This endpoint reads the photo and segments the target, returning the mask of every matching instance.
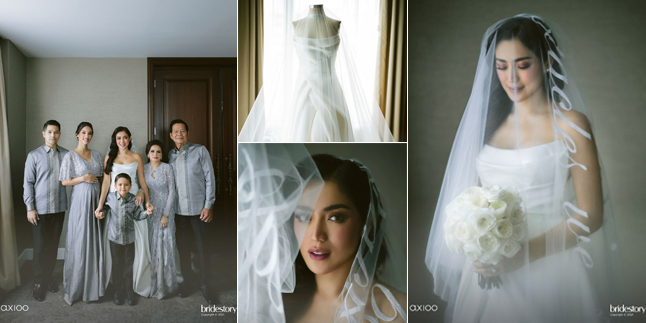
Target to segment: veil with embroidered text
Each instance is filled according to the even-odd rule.
[[[616,320],[608,310],[609,305],[620,301],[619,254],[613,213],[607,185],[595,142],[591,118],[576,86],[572,63],[574,57],[563,34],[553,23],[534,15],[523,14],[499,21],[488,29],[483,38],[473,88],[454,141],[434,216],[427,247],[426,264],[434,278],[434,292],[449,304],[444,315],[447,322],[600,322]],[[526,220],[519,230],[524,236],[520,251],[511,258],[504,258],[495,265],[483,265],[451,251],[446,242],[445,226],[447,205],[469,186],[497,185],[517,188],[522,197]],[[499,277],[503,284],[498,288],[484,290],[478,286],[478,275]],[[466,240],[472,233],[460,237]]]
[[[314,162],[303,146],[298,144],[258,144],[246,143],[240,145],[240,156],[238,201],[238,278],[239,322],[285,322],[285,310],[281,294],[294,292],[295,278],[294,260],[298,254],[303,234],[308,221],[323,186],[323,182]],[[394,250],[386,234],[386,213],[381,204],[379,193],[368,169],[358,161],[352,160],[368,177],[370,192],[370,203],[358,250],[354,258],[350,272],[338,297],[325,320],[337,322],[391,321],[398,317],[406,321],[405,304],[399,304],[388,287],[374,280],[380,276],[377,272],[378,260],[381,248]],[[385,297],[395,316],[385,315],[381,304],[376,304],[374,296],[376,292]],[[399,261],[396,255],[392,258],[399,262],[397,268],[390,270],[398,277],[405,277],[405,261]]]
[[[264,58],[263,85],[239,135],[239,142],[371,142],[394,141],[373,93],[378,36],[379,1],[327,1],[322,2],[283,0],[264,1]]]

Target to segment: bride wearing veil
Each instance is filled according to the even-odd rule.
[[[329,10],[327,5],[318,4],[306,5],[303,1],[277,0],[265,2],[265,67],[263,86],[239,135],[239,142],[378,142],[394,140],[376,101],[363,83],[372,82],[365,67],[355,62],[359,58],[352,47],[365,44],[371,37],[366,35],[365,28],[356,16],[344,21]],[[363,13],[356,2],[336,4],[343,10],[349,6],[365,15],[376,15],[367,8]],[[370,61],[366,56],[361,59]],[[376,66],[373,60],[372,69]]]
[[[484,35],[472,92],[455,138],[434,217],[427,248],[426,263],[434,279],[434,292],[449,304],[445,313],[445,322],[602,322],[618,319],[607,308],[620,299],[618,253],[613,212],[593,133],[591,120],[577,89],[569,62],[571,58],[564,35],[541,17],[524,14],[496,22]],[[485,264],[450,251],[445,241],[446,206],[469,186],[495,185],[518,189],[527,220],[520,251],[510,258],[504,258],[494,265]],[[487,290],[479,286],[479,276],[492,277],[501,281],[500,287]],[[461,239],[473,239],[471,232]]]
[[[403,322],[407,321],[406,295],[388,286],[379,279],[379,267],[385,260],[385,252],[390,243],[385,231],[387,218],[376,186],[368,169],[360,162],[327,155],[310,155],[302,145],[278,145],[240,144],[238,248],[238,268],[239,322]]]

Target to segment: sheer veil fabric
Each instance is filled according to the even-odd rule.
[[[378,142],[394,140],[371,89],[363,84],[373,82],[376,60],[372,60],[372,66],[367,67],[359,62],[353,44],[377,44],[369,40],[377,36],[373,33],[366,32],[370,27],[362,26],[362,19],[357,8],[364,4],[344,3],[317,5],[309,5],[304,1],[289,1],[277,0],[265,2],[265,65],[263,86],[239,135],[239,142]],[[362,14],[375,16],[372,28],[376,30],[377,11],[373,12],[368,7]],[[333,13],[330,7],[341,10],[338,16]]]
[[[285,322],[285,313],[280,292],[293,292],[295,285],[294,261],[298,253],[303,237],[296,234],[303,234],[324,183],[311,157],[302,145],[260,144],[241,144],[238,201],[238,272],[239,322]],[[367,168],[358,161],[351,160],[368,174],[371,195],[369,209],[358,250],[343,288],[326,321],[333,322],[367,322],[391,321],[399,316],[406,322],[405,304],[399,304],[387,286],[375,282],[378,256],[381,248],[385,248],[388,244],[385,234],[386,217],[377,188]],[[378,289],[385,296],[395,312],[394,316],[387,317],[376,303],[374,296]]]
[[[618,279],[620,272],[614,217],[602,166],[598,156],[590,118],[576,85],[570,61],[573,57],[563,34],[553,23],[534,15],[523,14],[496,22],[487,30],[483,38],[473,88],[454,141],[434,216],[428,243],[425,262],[434,279],[434,292],[448,303],[445,318],[446,322],[518,322],[522,321],[553,322],[599,322],[616,320],[608,310],[609,305],[619,302],[621,295]],[[481,267],[465,256],[450,252],[445,239],[446,206],[467,187],[493,184],[516,187],[522,195],[527,225],[521,232],[525,237],[519,252],[513,258],[505,258],[496,265]],[[473,270],[478,270],[490,276],[499,276],[503,283],[499,289],[483,290],[478,286],[478,274]]]

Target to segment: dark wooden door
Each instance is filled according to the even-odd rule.
[[[215,253],[215,269],[218,275],[226,271],[226,276],[236,277],[236,220],[237,212],[236,191],[237,168],[236,97],[236,58],[148,58],[149,116],[148,138],[162,140],[166,152],[163,160],[167,162],[167,152],[175,145],[170,138],[170,121],[182,118],[189,126],[189,142],[205,145],[210,154],[214,167],[216,182],[216,199],[213,209],[214,219],[211,223],[212,234],[209,240]]]

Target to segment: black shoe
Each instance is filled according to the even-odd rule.
[[[57,293],[58,291],[58,284],[52,281],[51,281],[48,283],[47,290],[53,293]]]
[[[185,283],[178,286],[177,292],[179,297],[184,298],[190,296],[190,291],[187,284]]]
[[[123,296],[123,292],[118,291],[114,293],[114,297],[113,300],[114,304],[118,305],[122,305],[124,302]]]
[[[127,301],[128,305],[133,306],[137,304],[137,294],[133,292],[128,292],[127,295]]]
[[[35,284],[34,288],[33,289],[33,296],[36,300],[41,302],[45,300],[45,290],[42,286],[41,284]]]
[[[201,288],[204,299],[210,304],[216,304],[217,302],[217,297],[212,293],[211,289],[206,286],[208,285],[203,285]]]

